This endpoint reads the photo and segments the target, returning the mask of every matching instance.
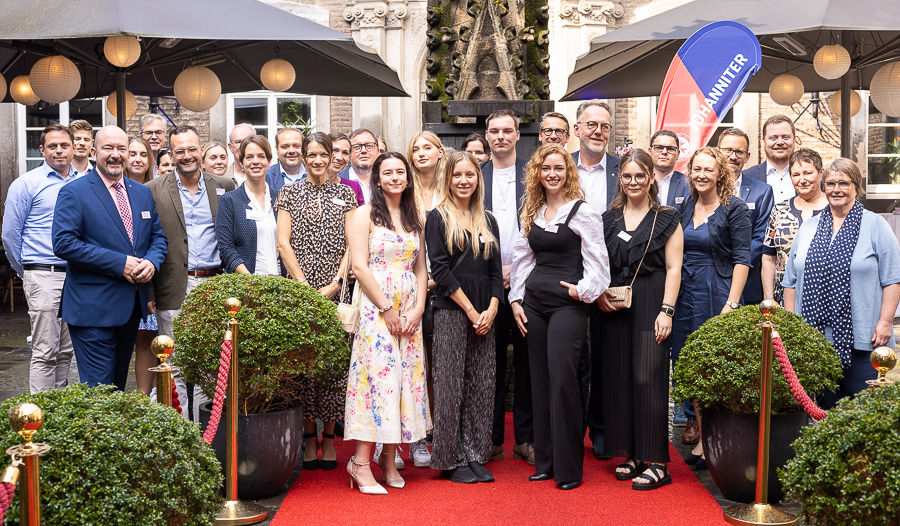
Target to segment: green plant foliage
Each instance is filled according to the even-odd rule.
[[[24,402],[36,403],[44,411],[44,423],[34,437],[34,442],[45,442],[53,448],[40,459],[41,520],[44,525],[211,525],[223,501],[218,492],[222,483],[221,468],[213,452],[203,441],[197,427],[172,409],[153,403],[139,391],[119,392],[108,386],[89,388],[84,384],[76,384],[66,388],[21,395],[0,404],[0,414],[8,415],[13,407]],[[2,450],[22,442],[6,421],[3,428]],[[19,525],[20,503],[18,490],[6,518],[6,525]]]
[[[673,377],[675,386],[673,397],[677,400],[696,399],[701,407],[719,406],[735,412],[754,414],[759,412],[759,382],[762,336],[757,324],[764,320],[757,306],[751,305],[712,318],[689,336],[676,364]],[[820,332],[805,322],[800,316],[779,308],[773,319],[798,378],[808,394],[813,397],[836,387],[842,373],[839,359],[831,346]],[[798,408],[777,362],[773,358],[772,389],[772,411],[778,413]]]
[[[842,399],[819,425],[806,428],[792,446],[797,455],[778,473],[787,494],[790,498],[800,501],[808,524],[823,526],[853,526],[900,525],[900,415],[900,385],[865,390],[854,398]]]
[[[236,296],[243,305],[236,318],[240,322],[238,340],[240,387],[240,411],[245,414],[276,411],[297,405],[300,375],[328,382],[345,373],[349,367],[349,351],[346,334],[336,316],[336,305],[311,288],[296,281],[274,276],[263,276],[240,274],[223,274],[205,281],[188,295],[174,324],[176,347],[174,362],[183,372],[187,380],[200,385],[205,393],[212,398],[214,394],[222,344],[229,319],[224,307],[225,299]]]

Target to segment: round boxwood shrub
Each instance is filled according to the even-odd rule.
[[[336,315],[336,305],[311,288],[296,281],[274,276],[263,276],[240,274],[223,274],[207,280],[198,286],[188,295],[174,324],[176,348],[173,358],[187,380],[199,385],[210,398],[214,394],[223,341],[229,317],[224,307],[225,299],[236,296],[243,305],[236,318],[240,322],[238,338],[240,385],[240,409],[243,414],[272,412],[295,406],[299,396],[299,379],[303,376],[326,382],[345,374],[349,367],[349,349],[346,335]]]
[[[89,388],[83,383],[64,388],[17,396],[0,404],[0,414],[4,417],[1,448],[23,443],[21,439],[11,428],[7,417],[14,406],[26,402],[36,403],[44,411],[44,422],[33,441],[46,443],[53,448],[40,458],[41,519],[44,524],[63,525],[205,525],[212,524],[222,502],[219,492],[222,482],[221,468],[212,450],[203,441],[197,427],[172,409],[153,403],[138,391],[124,393],[107,386]],[[6,516],[6,524],[19,524],[19,490]]]
[[[721,407],[735,412],[755,414],[759,412],[759,375],[761,359],[761,329],[756,325],[764,320],[757,306],[751,305],[711,318],[689,337],[675,365],[673,377],[675,386],[673,397],[677,400],[696,399],[701,407]],[[798,378],[808,394],[813,397],[835,387],[842,374],[840,359],[821,333],[797,315],[779,308],[773,318]],[[799,408],[790,391],[777,362],[773,359],[772,388],[772,411],[778,413]]]
[[[820,526],[853,526],[900,525],[900,402],[900,385],[865,390],[855,397],[842,399],[819,425],[806,428],[792,446],[797,455],[778,473],[787,495],[800,502],[808,523]]]

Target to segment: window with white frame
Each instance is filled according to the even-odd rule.
[[[91,123],[95,130],[104,125],[104,99],[85,99],[64,102],[55,106],[42,101],[32,106],[24,106],[17,103],[18,120],[20,124],[17,131],[17,138],[19,173],[24,173],[41,165],[44,160],[40,150],[40,134],[47,125],[56,123],[67,125],[73,120],[84,119]]]
[[[297,127],[305,132],[316,131],[318,124],[315,120],[315,97],[310,95],[286,93],[277,93],[266,91],[256,91],[243,93],[229,94],[226,98],[226,125],[229,132],[234,125],[241,123],[250,123],[258,133],[272,140],[279,129],[286,127]]]
[[[900,152],[900,118],[887,116],[874,110],[869,113],[867,131],[867,180],[866,191],[869,197],[896,198],[900,197]]]

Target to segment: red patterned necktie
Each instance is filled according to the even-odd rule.
[[[125,227],[126,231],[131,242],[133,245],[133,226],[131,212],[127,202],[123,186],[120,182],[115,182],[113,186],[116,192],[116,202],[118,210]]]

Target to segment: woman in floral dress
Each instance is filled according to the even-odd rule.
[[[422,440],[431,427],[425,375],[421,319],[425,304],[427,278],[422,222],[416,206],[414,182],[406,159],[400,153],[386,152],[378,157],[373,164],[374,181],[371,201],[351,214],[348,224],[351,264],[362,292],[360,300],[360,326],[353,343],[345,409],[345,439],[357,441],[355,455],[348,464],[346,471],[364,494],[383,494],[387,491],[376,482],[369,465],[374,442],[385,444],[380,458],[385,484],[399,489],[405,485],[394,463],[397,444]]]

